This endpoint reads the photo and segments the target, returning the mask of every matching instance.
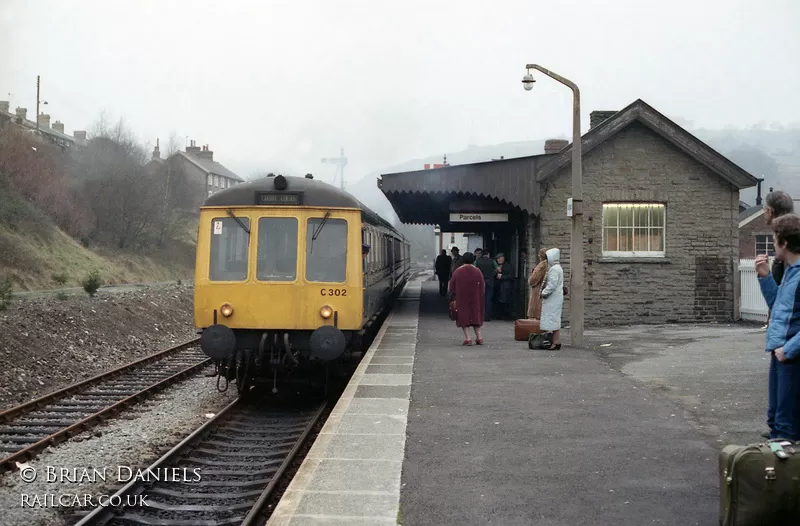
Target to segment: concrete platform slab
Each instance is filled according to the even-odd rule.
[[[269,525],[358,524],[396,524],[398,520],[401,472],[403,461],[413,359],[415,347],[420,282],[412,282],[407,285],[401,298],[362,360],[343,394],[269,520]],[[376,357],[386,361],[372,364]],[[403,325],[399,330],[395,323]]]

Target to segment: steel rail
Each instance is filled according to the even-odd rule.
[[[194,449],[200,446],[205,437],[213,433],[218,427],[224,429],[226,419],[231,415],[235,416],[236,410],[247,408],[247,403],[241,398],[237,398],[204,423],[142,471],[157,473],[159,469],[166,467],[175,461],[183,459]],[[319,421],[329,404],[327,402],[320,405],[308,422],[302,432],[284,458],[277,470],[271,475],[269,481],[240,524],[251,525],[259,521],[263,509],[299,452],[308,439],[314,427]],[[74,526],[83,526],[101,524],[114,520],[117,512],[125,508],[110,507],[97,507],[80,519]],[[108,500],[126,502],[126,496],[140,495],[147,490],[147,483],[134,479],[113,494]],[[164,518],[155,519],[156,523],[143,518],[141,524],[192,524],[192,519],[171,520]],[[218,522],[211,518],[204,518],[202,524],[214,524]],[[132,518],[116,518],[128,522],[138,522]],[[232,519],[222,519],[219,524],[228,523]],[[158,509],[167,512],[169,508],[159,507]]]
[[[129,406],[147,397],[188,376],[212,362],[206,358],[125,397],[100,410],[95,411],[71,425],[63,427],[31,444],[0,459],[0,473],[17,469],[17,464],[31,459],[47,447],[60,443],[100,423]],[[55,405],[67,398],[78,395],[86,388],[100,385],[105,381],[113,380],[123,374],[134,373],[137,368],[157,362],[181,351],[198,342],[196,339],[178,345],[72,385],[0,413],[0,423],[13,424],[15,419],[46,407],[50,404]],[[26,427],[34,428],[38,427],[47,428],[46,421],[38,425],[26,424]],[[86,405],[92,405],[88,401]],[[29,434],[35,434],[34,430]]]

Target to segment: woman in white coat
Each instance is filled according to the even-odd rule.
[[[542,307],[540,323],[540,329],[543,331],[553,331],[553,339],[550,350],[558,350],[561,348],[560,335],[563,302],[564,296],[563,285],[564,281],[563,276],[563,270],[560,264],[560,250],[556,248],[547,250],[546,254],[548,263],[548,269],[541,293],[542,299]]]

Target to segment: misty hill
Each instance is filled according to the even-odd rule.
[[[792,195],[800,196],[800,128],[782,129],[778,128],[768,129],[762,126],[755,126],[749,129],[693,129],[687,126],[692,133],[718,151],[757,177],[764,177],[763,194],[767,192],[769,187],[786,190]],[[375,211],[397,226],[399,222],[389,202],[377,186],[377,180],[380,174],[424,169],[424,164],[440,163],[444,160],[442,153],[419,158],[372,173],[356,182],[348,183],[347,190]],[[460,152],[447,152],[447,162],[453,165],[487,161],[492,159],[521,157],[543,153],[545,140],[512,142],[485,146],[472,145]],[[741,199],[751,205],[755,203],[756,187],[741,192]],[[675,120],[684,125],[689,124],[681,119]]]

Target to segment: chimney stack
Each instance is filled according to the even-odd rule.
[[[48,114],[41,113],[38,117],[38,122],[39,128],[48,129],[50,128],[50,115]]]
[[[64,132],[64,124],[57,120],[57,121],[54,122],[52,126],[53,130],[54,130],[63,134]]]
[[[195,141],[191,139],[190,144],[191,145],[186,147],[186,153],[188,154],[197,155],[200,151],[201,149],[195,145]]]
[[[9,112],[10,105],[9,101],[0,101],[0,112],[10,113]]]
[[[153,159],[160,159],[159,139],[157,137],[157,142],[154,149],[152,156]]]
[[[592,111],[590,114],[590,130],[617,113],[616,111]]]
[[[761,186],[764,179],[760,177],[757,181],[757,195],[755,203],[757,207],[762,205],[762,197],[761,192],[762,194]]]
[[[86,136],[87,132],[85,131],[77,131],[77,130],[73,132],[73,135],[77,142],[84,143],[86,142]]]
[[[17,117],[23,121],[25,121],[26,120],[27,110],[28,109],[24,108],[17,107],[15,111]]]
[[[208,145],[204,145],[200,151],[195,154],[196,156],[206,160],[213,161],[213,153],[214,152],[209,149]]]
[[[569,141],[562,139],[550,139],[545,142],[544,149],[545,154],[554,154],[559,152],[565,148],[569,145]]]

